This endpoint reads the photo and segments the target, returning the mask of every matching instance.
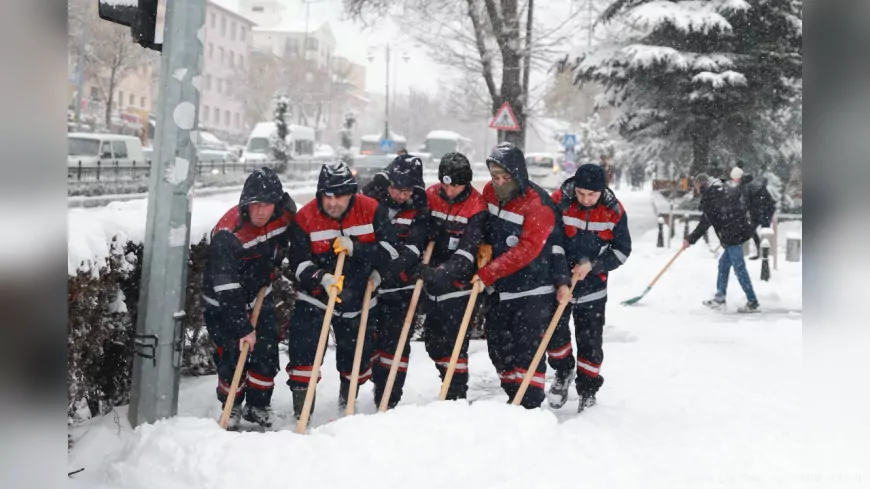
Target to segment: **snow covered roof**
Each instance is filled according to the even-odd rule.
[[[463,137],[455,132],[447,130],[434,130],[427,133],[426,139],[436,139],[457,140]]]

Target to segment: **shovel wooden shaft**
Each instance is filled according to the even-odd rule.
[[[559,304],[549,324],[547,329],[518,390],[512,401],[512,405],[519,405],[521,402],[542,358],[562,315],[570,302],[570,298],[568,302]],[[570,290],[573,293],[574,288],[579,279],[578,275],[574,274],[572,280]]]
[[[373,280],[369,280],[366,288],[357,339],[353,365],[348,396],[348,401],[346,411],[346,415],[354,415],[355,404],[357,393],[359,373],[363,349],[366,336],[366,327],[368,319],[370,303],[374,288]]]
[[[473,312],[477,297],[482,286],[480,282],[476,282],[472,288],[471,294],[466,308],[464,314],[445,375],[442,384],[441,390],[439,394],[439,400],[445,400],[455,369],[461,350],[466,338],[466,334]]]
[[[680,255],[684,250],[684,248],[680,248],[672,257],[658,274],[657,274],[648,287],[648,288],[652,288],[654,285],[667,270]]]
[[[245,366],[250,345],[246,342],[241,345],[241,349],[239,359],[237,363],[222,414],[219,420],[219,424],[221,428],[226,429],[232,408]],[[261,310],[267,287],[262,287],[258,293],[250,320],[252,326],[256,329],[258,318]]]
[[[388,406],[395,380],[401,361],[403,351],[406,344],[411,324],[412,324],[418,301],[422,291],[423,283],[423,279],[417,279],[410,303],[400,335],[395,353],[393,357],[387,380],[379,407],[379,412],[385,412]],[[425,251],[422,263],[428,265],[434,248],[434,241],[430,241]]]
[[[309,419],[311,407],[318,382],[320,366],[323,358],[337,296],[337,292],[335,288],[330,288],[329,292],[329,298],[322,325],[315,358],[311,374],[301,415],[297,425],[297,433],[301,434],[305,433]],[[346,256],[346,252],[342,252],[338,255],[338,259],[334,275],[338,281],[341,279],[344,264]]]

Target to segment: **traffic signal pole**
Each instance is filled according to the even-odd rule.
[[[150,175],[148,208],[138,315],[129,417],[132,426],[151,423],[177,414],[183,334],[184,308],[186,292],[193,182],[197,163],[193,130],[197,128],[206,0],[167,0],[162,50],[154,154]]]

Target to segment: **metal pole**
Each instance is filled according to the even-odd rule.
[[[196,152],[191,139],[191,131],[196,125],[203,47],[201,38],[204,25],[206,0],[167,1],[161,65],[159,97],[155,139],[154,170],[150,172],[148,210],[144,247],[143,272],[135,343],[137,354],[134,359],[129,418],[133,427],[176,415],[180,377],[182,329],[187,280],[190,226],[190,200],[196,165]]]
[[[390,87],[390,81],[389,77],[390,73],[389,69],[390,65],[390,47],[389,42],[386,46],[386,92],[385,115],[385,139],[390,139],[389,126],[389,103],[390,99],[389,95]]]

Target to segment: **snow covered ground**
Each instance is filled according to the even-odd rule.
[[[729,286],[728,311],[710,311],[699,303],[715,291],[716,257],[702,241],[682,255],[643,300],[630,308],[619,303],[641,293],[679,245],[675,238],[672,249],[658,249],[648,192],[618,192],[629,214],[635,248],[628,262],[611,276],[605,336],[604,383],[596,406],[577,416],[575,392],[564,408],[528,411],[507,405],[483,341],[473,341],[470,348],[470,399],[479,402],[437,402],[440,380],[421,343],[414,342],[405,394],[398,409],[376,415],[370,383],[361,388],[357,416],[342,418],[337,411],[338,378],[332,349],[327,354],[309,435],[295,435],[290,395],[283,370],[278,375],[273,407],[281,416],[275,433],[226,433],[217,426],[220,407],[214,396],[216,377],[184,378],[181,384],[179,417],[130,430],[124,407],[110,415],[84,423],[73,432],[77,442],[68,459],[68,470],[87,469],[73,477],[72,487],[179,488],[297,487],[542,488],[573,486],[608,488],[792,487],[804,480],[799,432],[802,331],[802,264],[786,262],[783,254],[770,282],[759,281],[760,261],[748,264],[764,313],[740,316],[733,311],[746,300],[733,276]],[[194,203],[194,221],[214,223],[217,204]],[[800,233],[799,224],[787,224],[784,231]]]

